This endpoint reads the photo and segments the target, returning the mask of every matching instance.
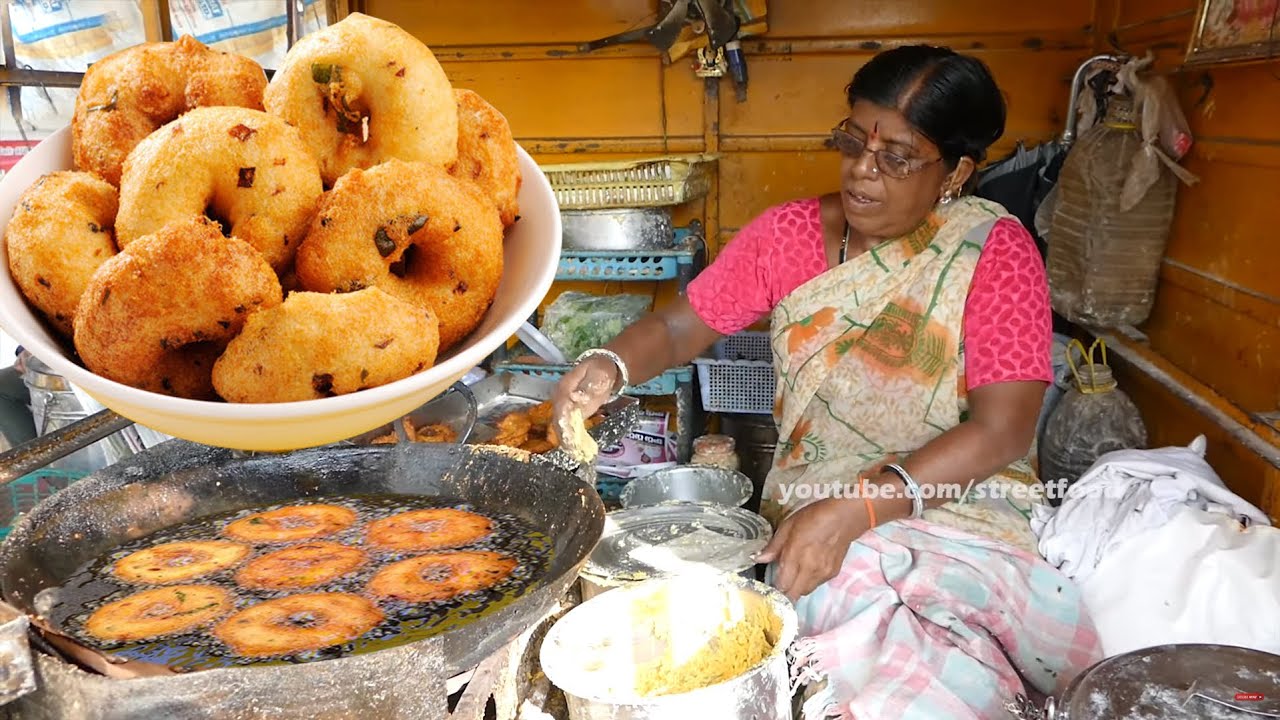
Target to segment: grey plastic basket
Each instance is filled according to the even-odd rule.
[[[730,336],[716,343],[713,349],[713,357],[694,359],[698,371],[702,407],[707,412],[742,414],[772,414],[775,400],[776,378],[768,333],[747,331]]]

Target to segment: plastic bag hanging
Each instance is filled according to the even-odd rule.
[[[1176,153],[1179,148],[1184,155],[1191,141],[1185,120],[1167,81],[1163,77],[1140,78],[1138,73],[1150,66],[1155,57],[1149,52],[1146,58],[1130,60],[1118,71],[1117,86],[1118,91],[1129,90],[1133,96],[1143,145],[1134,156],[1120,195],[1120,210],[1126,212],[1134,208],[1159,179],[1162,165],[1186,185],[1198,183],[1198,177],[1178,164],[1161,143],[1166,137]],[[1171,118],[1170,130],[1161,133],[1166,117]]]

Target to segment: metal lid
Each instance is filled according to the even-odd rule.
[[[643,580],[691,571],[711,569],[732,573],[740,572],[755,565],[753,556],[765,547],[772,536],[772,528],[763,517],[740,508],[698,503],[672,502],[617,511],[608,515],[604,533],[584,568],[584,574],[615,580]]]
[[[1056,717],[1060,720],[1102,720],[1118,718],[1173,720],[1203,720],[1251,717],[1240,710],[1280,713],[1280,656],[1234,646],[1183,644],[1146,648],[1110,658],[1094,665],[1074,680],[1064,695]]]

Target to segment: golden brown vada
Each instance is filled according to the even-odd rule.
[[[447,167],[456,159],[458,140],[457,110],[449,80],[431,51],[419,40],[395,24],[354,12],[339,22],[304,37],[292,47],[263,95],[266,109],[299,129],[320,162],[325,184],[331,185],[352,168],[368,168],[393,158]]]
[[[394,599],[414,603],[422,603],[446,600],[465,594],[490,588],[505,580],[519,564],[513,557],[490,551],[464,551],[458,552],[428,554],[390,564],[376,573],[369,582],[368,591],[376,597]]]
[[[373,602],[357,595],[342,593],[311,593],[274,599],[251,606],[232,615],[214,627],[213,635],[237,655],[244,657],[270,657],[326,648],[357,639],[383,621],[383,613]]]
[[[516,411],[504,415],[496,424],[496,435],[490,442],[494,445],[499,445],[513,447],[520,447],[528,441],[532,427],[532,422],[528,413],[521,411]]]
[[[95,173],[118,187],[126,157],[145,138],[157,129],[195,107],[232,106],[261,110],[267,79],[261,66],[248,57],[211,50],[191,36],[184,36],[175,42],[146,43],[122,50],[90,64],[79,87],[72,126],[73,155],[77,169]]]
[[[432,165],[392,160],[368,170],[353,170],[339,180],[321,202],[310,231],[297,254],[297,275],[303,288],[317,292],[346,292],[375,286],[397,297],[432,310],[439,321],[440,352],[446,351],[471,333],[479,324],[495,296],[503,271],[503,229],[492,202],[473,182],[461,180]]]
[[[453,508],[440,508],[403,512],[371,522],[366,531],[366,544],[374,549],[398,552],[413,552],[460,547],[476,542],[488,536],[492,531],[492,521],[481,515]]]
[[[456,443],[459,438],[458,432],[451,426],[444,424],[433,424],[425,425],[417,429],[416,433],[412,435],[418,442],[431,443]]]
[[[162,585],[187,581],[217,572],[236,565],[252,551],[248,546],[230,542],[209,540],[205,541],[182,541],[161,544],[132,553],[113,564],[113,574],[123,581],[140,584]]]
[[[247,320],[242,333],[231,342],[213,367],[213,383],[219,395],[230,402],[253,403],[301,401],[350,393],[400,380],[434,364],[438,346],[437,320],[430,311],[371,287],[357,292],[338,294],[294,292],[280,306],[254,314]]]
[[[195,399],[213,399],[211,373],[215,359],[253,311],[279,305],[282,292],[275,274],[259,252],[241,240],[223,237],[216,224],[201,216],[170,225],[155,234],[136,240],[123,251],[105,262],[93,276],[79,303],[74,322],[74,344],[87,369],[109,379],[148,391]]]
[[[223,231],[256,247],[277,271],[286,270],[303,238],[323,190],[318,165],[297,129],[264,112],[235,107],[211,107],[194,109],[148,136],[129,156],[124,166],[116,228],[119,245],[125,250],[130,243],[173,222],[208,214],[223,223]]]
[[[516,145],[509,124],[504,115],[472,90],[456,89],[454,92],[458,109],[458,157],[449,172],[458,177],[473,180],[491,197],[498,209],[504,226],[513,225],[519,215],[518,195],[522,182]]]
[[[350,574],[365,564],[368,556],[361,549],[333,542],[319,541],[305,543],[262,555],[249,562],[236,573],[235,582],[243,588],[267,590],[282,590],[312,587],[330,582]]]
[[[85,623],[85,632],[100,640],[110,642],[130,642],[186,633],[211,623],[229,612],[233,606],[233,597],[224,589],[206,585],[177,585],[145,590],[102,606],[92,613]]]
[[[74,317],[79,300],[95,271],[116,252],[113,228],[118,205],[117,191],[113,186],[91,173],[63,171],[46,174],[24,191],[4,233],[10,272],[25,298],[50,321],[57,330],[68,338],[72,336]]]
[[[354,524],[357,518],[356,512],[342,506],[326,504],[310,504],[289,506],[254,514],[229,523],[222,531],[225,536],[250,543],[278,543],[310,540],[335,534]]]

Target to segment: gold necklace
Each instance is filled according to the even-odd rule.
[[[847,250],[850,234],[850,225],[846,222],[844,233],[839,252],[839,264],[843,265],[847,258]]]

